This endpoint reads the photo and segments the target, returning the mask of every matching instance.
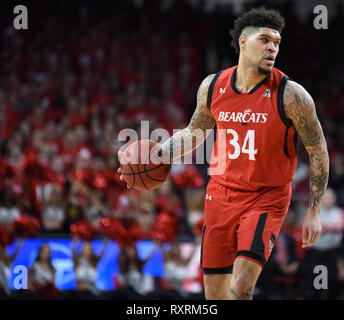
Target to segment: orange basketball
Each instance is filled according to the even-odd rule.
[[[151,140],[144,139],[144,140],[135,141],[128,146],[123,153],[123,157],[121,160],[121,166],[123,178],[129,186],[141,191],[146,190],[152,190],[158,188],[165,182],[169,175],[171,167],[171,165],[163,163],[160,159],[161,155],[161,149],[158,143]]]

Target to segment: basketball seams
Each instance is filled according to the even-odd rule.
[[[130,163],[129,164],[129,160],[127,164],[128,165],[133,174],[132,175],[134,180],[132,185],[129,187],[134,187],[136,182],[136,180],[135,173]],[[130,175],[129,173],[128,175]]]
[[[153,171],[153,170],[161,167],[165,165],[166,164],[162,164],[158,166],[147,170],[146,168],[147,164],[146,161],[144,164],[144,168],[143,172],[145,173],[147,177],[154,181],[160,182],[164,182],[166,180],[164,179],[158,179],[151,177],[148,173],[148,171]],[[156,144],[151,150],[148,157],[148,160],[150,160],[152,152],[157,148],[158,144]]]
[[[138,162],[139,162],[138,159],[138,154],[139,150],[138,145],[139,147],[139,143],[137,140],[136,146],[137,150],[136,151],[136,162],[137,162],[136,164],[138,171],[139,176],[142,182],[142,183],[147,190],[149,190],[149,189],[145,183],[144,180],[141,175],[140,168]]]
[[[127,160],[127,165],[130,169],[131,173],[127,171],[128,172],[122,172],[122,175],[127,176],[133,176],[133,183],[130,187],[135,187],[135,185],[140,188],[140,184],[135,175],[138,174],[142,183],[142,187],[143,187],[147,190],[152,190],[157,187],[153,187],[152,183],[154,184],[161,185],[161,181],[162,182],[166,181],[166,179],[157,179],[161,176],[166,176],[167,171],[166,164],[164,163],[159,164],[152,168],[147,168],[148,165],[154,164],[150,162],[153,153],[160,145],[157,143],[153,141],[149,142],[150,146],[151,146],[153,142],[155,143],[149,153],[148,157],[143,163],[139,164],[139,141],[136,141],[136,145],[132,146],[132,150],[136,153],[136,163],[131,164]],[[149,172],[154,170],[159,170],[157,173],[158,178],[152,177]],[[136,164],[137,172],[135,172],[135,166]],[[162,168],[160,171],[158,168]],[[169,171],[171,168],[169,166]]]
[[[149,169],[144,169],[146,170],[130,173],[122,173],[122,175],[133,175],[131,174],[135,175],[141,173],[145,173],[151,171],[152,171],[161,167],[165,165],[166,164],[161,164],[157,166]]]
[[[146,185],[143,179],[139,170],[140,170],[139,166],[140,165],[136,164],[138,171],[140,179],[141,179],[142,183],[147,190],[149,190],[149,189]]]
[[[147,171],[145,170],[144,172],[148,178],[150,178],[152,180],[159,182],[163,182],[167,179],[158,179],[153,177],[149,175]],[[144,167],[146,166],[145,164]],[[156,169],[155,167],[154,169]],[[152,171],[151,169],[150,171]]]

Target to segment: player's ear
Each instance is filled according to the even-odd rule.
[[[244,35],[243,35],[239,37],[239,43],[240,51],[243,50],[245,50],[247,41],[248,40],[246,36]]]

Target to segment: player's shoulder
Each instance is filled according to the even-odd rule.
[[[297,92],[306,91],[306,89],[299,83],[291,79],[288,79],[287,83],[286,81],[286,89],[287,89],[291,92]]]
[[[204,78],[200,85],[198,90],[197,95],[198,102],[202,102],[202,104],[207,105],[208,105],[209,101],[210,98],[208,97],[212,95],[212,89],[211,89],[214,85],[216,81],[215,77],[216,77],[217,74],[215,72],[214,74],[210,74]]]
[[[302,111],[302,114],[314,112],[315,108],[314,102],[311,96],[305,88],[300,84],[292,80],[288,80],[285,87],[283,96],[283,100],[284,110],[288,118],[293,119]]]
[[[216,75],[216,73],[211,73],[213,74],[210,74],[203,79],[200,86],[200,90],[201,88],[203,89],[208,88],[214,79]]]
[[[307,90],[300,84],[294,80],[288,79],[285,86],[283,97],[284,103],[287,104],[298,99],[304,98],[311,99],[311,97]]]
[[[212,73],[205,77],[201,83],[200,88],[203,89],[207,89],[213,84],[217,81],[220,76],[224,76],[232,72],[236,67],[237,66],[233,66],[226,69],[220,70],[215,73]]]
[[[219,78],[222,73],[222,70],[215,73],[210,74],[204,78],[200,86],[199,87],[197,95],[198,104],[205,106],[210,110],[213,93],[214,88]]]

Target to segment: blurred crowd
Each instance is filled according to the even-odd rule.
[[[70,234],[70,225],[86,219],[95,228],[105,216],[137,221],[145,238],[151,238],[151,231],[158,215],[164,213],[178,218],[181,227],[177,237],[193,241],[199,237],[198,227],[203,216],[204,189],[209,178],[206,174],[206,165],[172,165],[171,178],[157,191],[140,192],[128,189],[119,178],[117,152],[121,145],[117,136],[123,128],[132,128],[139,132],[142,120],[149,120],[150,130],[163,127],[170,132],[186,127],[195,106],[197,88],[206,75],[235,64],[237,58],[230,46],[229,31],[235,18],[231,4],[220,4],[212,11],[203,10],[207,1],[200,1],[193,7],[186,1],[143,1],[139,6],[128,0],[120,0],[109,3],[77,1],[70,2],[60,1],[42,2],[31,10],[29,5],[30,21],[29,30],[15,31],[11,25],[2,23],[0,34],[0,224],[8,227],[23,214],[37,218],[41,223],[40,235]],[[313,16],[311,12],[304,20],[297,16],[292,2],[284,2],[279,7],[287,22],[277,66],[294,80],[304,85],[314,98],[329,148],[331,172],[328,190],[322,211],[323,233],[317,244],[310,250],[300,249],[300,225],[307,206],[309,187],[308,179],[309,171],[307,154],[300,144],[299,151],[299,163],[294,179],[294,190],[291,208],[271,259],[258,284],[256,296],[272,298],[343,298],[344,264],[343,254],[344,160],[344,63],[341,56],[344,44],[336,40],[344,25],[344,8],[339,4],[328,30],[316,31],[313,27]],[[138,261],[135,246],[120,253],[119,262],[121,274],[117,282],[125,288],[132,281],[141,283],[140,275],[144,261]],[[322,294],[312,289],[313,265],[328,264],[331,289]],[[167,274],[176,273],[170,277],[183,277],[188,260],[184,257],[165,264]],[[42,273],[53,283],[53,266],[47,262],[45,266],[36,265],[29,274]],[[87,261],[75,257],[74,261],[86,278],[94,278]],[[164,254],[166,261],[179,252],[176,248]],[[49,248],[43,248],[39,256],[49,256]],[[166,290],[172,286],[167,277],[166,283],[162,285]],[[174,292],[183,293],[179,282]],[[96,289],[92,286],[85,286],[94,293]],[[102,257],[91,258],[93,264]],[[246,7],[262,4],[256,1]],[[132,294],[122,289],[123,296]]]

